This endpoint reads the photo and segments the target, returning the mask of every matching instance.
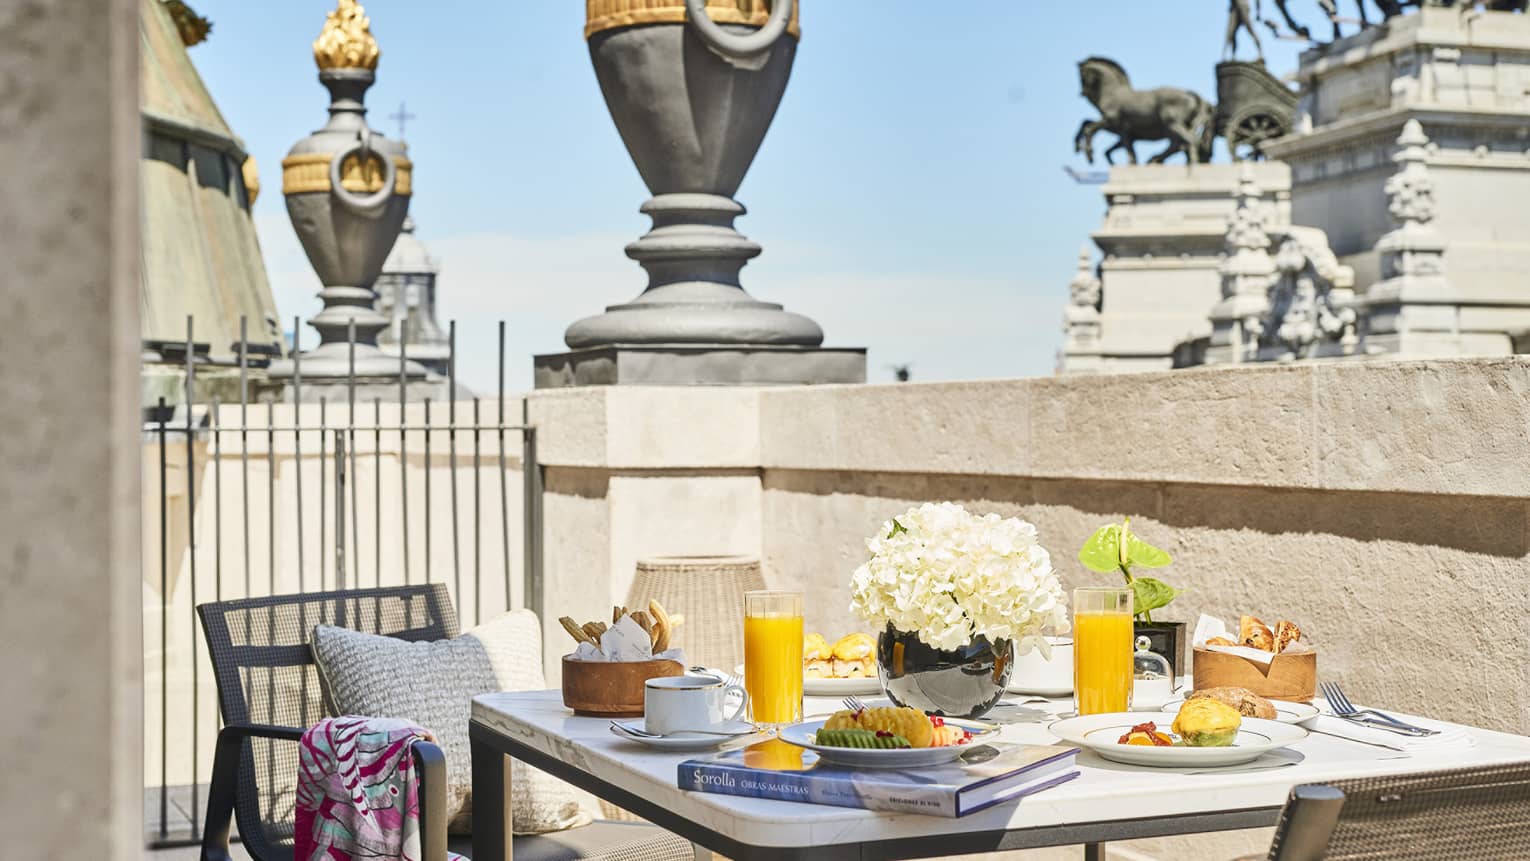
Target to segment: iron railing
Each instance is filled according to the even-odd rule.
[[[518,423],[507,422],[505,391],[505,326],[498,324],[498,393],[486,419],[482,398],[458,398],[455,321],[450,326],[445,399],[415,397],[401,354],[396,398],[358,401],[353,327],[344,402],[303,404],[300,344],[293,343],[294,371],[289,391],[272,391],[252,400],[250,369],[266,360],[247,343],[247,320],[241,319],[235,360],[219,367],[195,341],[194,321],[188,317],[185,344],[156,344],[162,355],[184,351],[184,403],[172,406],[163,397],[145,416],[145,544],[157,533],[157,560],[145,559],[145,665],[159,673],[158,685],[146,684],[146,826],[152,847],[199,842],[211,747],[221,722],[194,608],[200,602],[259,595],[439,581],[447,583],[463,619],[481,620],[486,613],[523,605],[540,613],[542,589],[542,482],[535,429],[527,422],[524,401]],[[198,398],[198,374],[216,368],[230,384],[229,364],[238,365],[237,400],[226,403],[218,396]],[[519,470],[520,535],[511,532],[512,473]],[[517,458],[506,450],[515,433],[521,435]],[[520,602],[515,600],[514,560],[520,569]],[[485,503],[485,473],[498,475]],[[520,559],[512,560],[513,538],[520,541]],[[483,545],[499,533],[488,554]],[[184,474],[184,487],[171,479]]]

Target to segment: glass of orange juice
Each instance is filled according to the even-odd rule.
[[[1128,588],[1080,588],[1073,591],[1074,698],[1077,714],[1084,715],[1129,711],[1133,680],[1133,594]]]
[[[744,596],[745,616],[744,623],[745,687],[749,695],[750,720],[759,727],[774,728],[800,721],[803,715],[803,593],[792,591],[761,590],[746,592]]]

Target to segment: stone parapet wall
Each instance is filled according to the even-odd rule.
[[[1530,360],[1497,359],[1417,362],[1355,362],[1090,377],[930,384],[749,389],[584,389],[531,396],[547,475],[547,616],[595,614],[626,595],[637,557],[661,553],[761,554],[769,583],[807,590],[809,626],[838,634],[858,626],[848,611],[848,577],[864,556],[863,539],[910,504],[946,499],[1034,520],[1069,586],[1099,582],[1073,560],[1075,550],[1096,525],[1125,514],[1178,558],[1165,579],[1191,589],[1167,615],[1189,621],[1203,611],[1231,618],[1243,612],[1297,620],[1323,645],[1325,675],[1342,680],[1362,698],[1501,729],[1530,731],[1530,636],[1522,623],[1530,604]],[[1505,622],[1485,629],[1488,614]]]
[[[1530,359],[1414,362],[1352,362],[1001,381],[744,389],[608,387],[532,393],[529,400],[546,474],[546,615],[596,618],[626,596],[637,557],[653,554],[742,554],[762,556],[769,585],[804,589],[808,627],[835,636],[863,627],[849,612],[848,578],[865,556],[864,539],[909,505],[947,499],[1034,521],[1068,587],[1103,582],[1074,561],[1076,549],[1097,525],[1122,515],[1177,559],[1162,577],[1189,590],[1162,616],[1191,622],[1200,611],[1231,619],[1244,612],[1298,621],[1319,645],[1323,677],[1342,681],[1357,699],[1504,730],[1530,729]],[[1267,848],[1269,830],[1120,844],[1121,858],[1235,857]],[[546,643],[551,665],[569,644],[555,624]],[[1032,860],[1077,857],[1076,848],[1002,856]]]

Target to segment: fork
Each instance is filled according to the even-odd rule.
[[[864,710],[868,707],[858,697],[851,695],[842,699],[842,704],[849,710],[853,712],[859,712]]]
[[[1409,724],[1384,713],[1373,709],[1359,709],[1354,706],[1337,683],[1324,682],[1319,685],[1325,698],[1336,716],[1354,722],[1411,736],[1422,736],[1437,735],[1438,731]]]

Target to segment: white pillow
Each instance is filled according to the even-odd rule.
[[[328,703],[335,714],[409,719],[431,731],[444,751],[447,769],[449,829],[458,833],[471,831],[471,758],[468,732],[472,697],[487,692],[545,689],[541,652],[541,626],[535,614],[525,609],[505,613],[451,640],[413,642],[326,625],[315,626],[310,644]],[[512,832],[519,834],[535,834],[566,829],[589,822],[574,788],[520,761],[511,761]]]

